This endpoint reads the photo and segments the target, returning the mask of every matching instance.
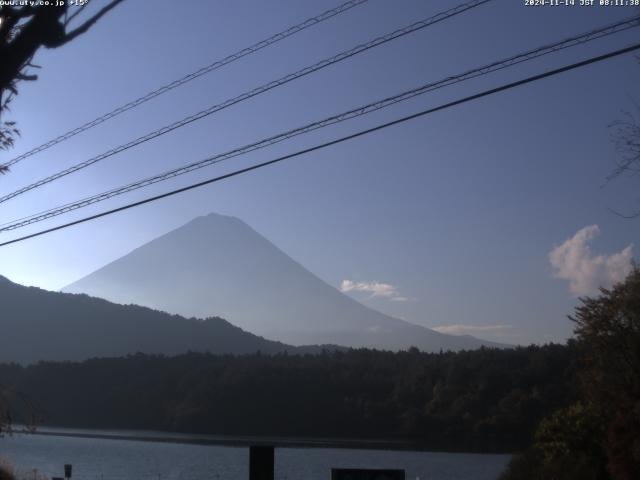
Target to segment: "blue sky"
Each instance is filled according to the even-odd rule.
[[[638,179],[624,179],[602,186],[616,159],[607,126],[639,99],[640,65],[634,55],[628,55],[448,110],[282,164],[108,218],[0,249],[0,274],[20,283],[56,290],[195,216],[215,212],[238,216],[328,283],[347,287],[349,295],[385,313],[440,330],[517,343],[561,341],[571,334],[571,323],[565,318],[576,304],[576,296],[615,279],[637,253],[640,223],[615,216],[607,208],[630,211],[638,206]],[[243,103],[0,206],[2,223],[259,139],[344,110],[639,13],[632,7],[525,7],[521,1],[497,0],[459,16],[408,36]],[[0,154],[5,161],[148,91],[333,6],[337,1],[191,1],[186,9],[171,1],[144,2],[127,0],[82,38],[61,49],[38,53],[39,81],[23,84],[10,112],[23,132],[14,150]],[[161,126],[370,39],[457,5],[457,1],[371,0],[364,5],[193,82],[97,128],[22,162],[0,180],[1,192],[8,192]],[[414,99],[410,102],[197,172],[70,214],[66,221],[295,150],[547,69],[631,44],[640,38],[637,29]],[[19,232],[25,233],[57,224],[61,218]],[[550,264],[550,252],[558,246],[554,264]]]

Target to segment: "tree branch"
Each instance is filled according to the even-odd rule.
[[[63,45],[74,39],[87,31],[103,16],[123,1],[124,0],[113,0],[98,12],[73,31],[67,33],[64,37],[60,45]]]
[[[638,211],[632,214],[624,214],[610,207],[606,207],[609,212],[618,216],[625,219],[635,219],[640,217],[640,211]]]
[[[65,24],[66,27],[77,15],[81,13],[87,4],[85,4],[79,7],[78,7],[76,11],[66,19]]]

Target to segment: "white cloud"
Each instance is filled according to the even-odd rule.
[[[623,281],[631,270],[633,257],[633,246],[629,245],[619,252],[609,255],[595,255],[587,243],[601,232],[597,225],[592,225],[583,228],[561,245],[554,248],[549,254],[549,260],[555,271],[553,275],[557,278],[568,280],[570,291],[577,296],[591,295],[597,293],[599,287],[607,288],[618,282]]]
[[[391,297],[390,300],[396,302],[404,302],[409,301],[409,298],[402,296],[394,296],[396,297]]]
[[[396,287],[390,284],[375,281],[369,282],[353,282],[355,281],[345,279],[341,282],[340,291],[344,293],[353,292],[359,292],[370,293],[372,298],[377,297],[385,298],[391,301],[400,302],[408,301],[408,297],[400,296]]]
[[[511,336],[513,327],[510,325],[476,325],[454,324],[444,325],[433,327],[431,329],[444,334],[461,335],[469,335],[487,333],[497,336]]]

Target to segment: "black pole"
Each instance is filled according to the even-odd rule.
[[[274,446],[250,446],[249,451],[249,480],[274,480]]]

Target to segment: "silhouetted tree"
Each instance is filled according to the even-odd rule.
[[[625,280],[611,289],[602,289],[598,298],[584,298],[570,319],[575,322],[576,342],[581,360],[580,377],[582,400],[569,408],[560,410],[543,421],[538,428],[536,440],[530,449],[512,462],[502,480],[529,480],[551,478],[558,480],[599,479],[630,480],[640,478],[640,270],[636,266]]]
[[[607,420],[606,436],[603,440],[608,459],[609,469],[615,479],[640,478],[640,269],[635,267],[624,283],[618,284],[612,290],[602,289],[601,297],[584,299],[582,305],[576,309],[576,315],[570,318],[577,324],[575,332],[585,351],[585,368],[582,374],[586,397],[592,402],[601,417]]]
[[[34,56],[40,48],[58,48],[68,43],[89,30],[97,21],[124,0],[111,0],[102,8],[73,29],[71,24],[80,17],[87,3],[77,8],[75,12],[69,14],[69,2],[63,2],[59,5],[48,5],[0,6],[0,149],[7,149],[13,145],[15,136],[19,134],[14,122],[3,121],[2,115],[6,112],[13,97],[18,93],[17,84],[21,81],[34,81],[38,77],[30,72],[30,68],[39,68],[31,63]]]

